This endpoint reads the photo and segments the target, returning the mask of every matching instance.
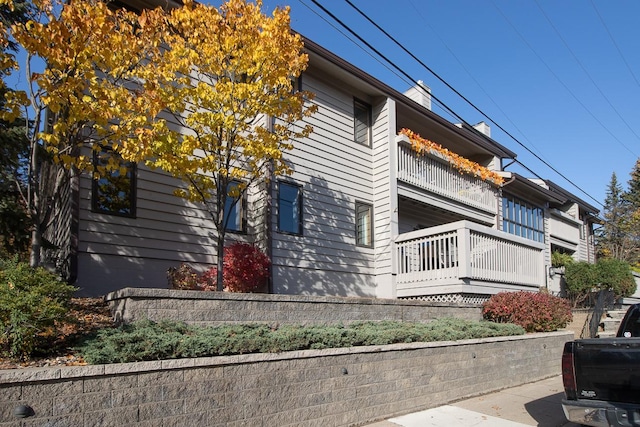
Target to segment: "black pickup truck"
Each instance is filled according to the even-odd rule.
[[[615,338],[600,338],[576,340],[565,344],[562,360],[562,371],[565,394],[562,404],[565,415],[569,421],[589,426],[599,427],[640,426],[640,303],[629,307]]]

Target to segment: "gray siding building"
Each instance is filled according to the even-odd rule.
[[[303,89],[315,93],[316,113],[306,121],[315,128],[310,137],[294,141],[294,149],[284,154],[294,173],[250,187],[245,198],[232,213],[234,217],[226,240],[257,243],[273,260],[269,289],[270,293],[391,298],[413,298],[451,302],[478,302],[495,293],[507,290],[535,290],[549,286],[550,253],[553,249],[572,254],[576,260],[594,261],[593,229],[598,210],[550,181],[532,180],[501,169],[505,161],[517,155],[491,138],[489,126],[451,123],[430,110],[430,93],[422,82],[402,94],[311,41],[304,42],[311,61],[300,81]],[[184,262],[201,271],[215,264],[215,231],[202,208],[173,195],[180,182],[161,172],[132,164],[128,175],[117,178],[129,188],[120,204],[106,203],[101,194],[109,191],[110,180],[95,181],[84,175],[72,178],[60,223],[55,232],[57,249],[48,256],[86,295],[100,295],[124,287],[167,287],[166,270]],[[408,129],[460,156],[502,176],[502,185],[455,169],[450,158],[432,150],[418,155],[401,129]],[[258,125],[267,126],[273,118],[266,117]]]

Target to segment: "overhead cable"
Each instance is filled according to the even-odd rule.
[[[589,194],[570,179],[530,149],[503,127],[452,86],[410,51],[401,43],[381,27],[366,14],[349,0],[345,0],[349,5],[393,42],[418,63],[479,113],[502,131],[509,137],[546,166],[588,197],[602,206],[602,203]],[[312,0],[312,2],[335,20],[342,26],[393,66],[398,68],[395,64],[374,48],[353,30],[324,7],[316,0]],[[517,163],[536,176],[538,179],[544,179],[535,173],[521,162],[515,159]],[[455,117],[459,118],[462,122],[467,123],[459,115],[453,113]],[[407,75],[405,71],[400,71],[404,74]]]

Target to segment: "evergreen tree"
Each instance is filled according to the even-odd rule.
[[[614,171],[607,189],[603,213],[605,221],[603,225],[598,232],[598,239],[597,243],[599,256],[606,258],[612,258],[626,261],[628,253],[628,244],[625,230],[626,226],[627,209],[628,203],[625,201],[623,189]]]
[[[624,195],[624,199],[630,204],[633,210],[640,209],[640,157],[636,162],[634,168],[630,174],[630,178],[628,182],[628,187],[627,191]]]
[[[23,163],[27,156],[28,143],[26,138],[24,122],[16,121],[10,123],[0,120],[0,256],[9,256],[17,254],[21,255],[25,254],[29,246],[29,218],[21,196],[25,181]],[[0,100],[0,108],[2,108],[5,93],[2,93],[2,100]]]
[[[628,236],[631,243],[631,247],[628,261],[633,266],[640,267],[640,157],[636,163],[630,175],[627,192],[625,193],[624,198],[628,206],[627,225]]]
[[[26,181],[24,164],[28,155],[27,125],[24,117],[20,116],[13,121],[0,120],[0,256],[23,255],[28,250],[29,242],[29,218],[21,195]],[[16,1],[11,8],[8,4],[0,4],[0,27],[4,29],[17,22],[25,22],[30,5],[24,1]],[[0,55],[11,55],[16,52],[17,47],[16,42],[9,38],[4,38],[0,48]],[[0,111],[5,111],[7,94],[13,92],[3,81],[0,85]],[[10,74],[10,67],[2,70],[2,77]]]

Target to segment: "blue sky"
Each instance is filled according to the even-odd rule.
[[[518,153],[518,159],[539,176],[550,179],[600,209],[613,171],[625,189],[631,171],[640,155],[640,25],[636,22],[640,14],[640,0],[394,0],[350,0],[442,78],[520,142],[515,141],[468,104],[370,24],[344,0],[316,0],[411,76],[427,83],[434,95],[470,124],[485,121],[491,125],[492,138]],[[274,7],[290,5],[293,29],[402,92],[412,85],[362,46],[346,37],[347,32],[309,0],[263,0],[263,8],[268,14]],[[575,187],[528,152],[522,144],[579,187]],[[460,121],[434,103],[432,110],[453,122]],[[20,72],[9,80],[10,85],[19,87],[23,80]],[[531,173],[515,165],[506,169],[532,177]],[[210,0],[210,4],[218,6],[221,2]]]
[[[537,174],[557,183],[592,205],[600,208],[613,171],[625,188],[635,162],[640,156],[640,25],[636,24],[640,13],[640,2],[631,0],[583,0],[567,1],[545,0],[394,0],[351,0],[354,4],[399,41],[423,62],[518,140],[587,193],[583,193],[537,159],[491,123],[492,137],[518,154],[518,159]],[[277,6],[290,5],[294,29],[400,91],[406,90],[410,85],[407,81],[390,71],[357,44],[341,34],[344,30],[309,0],[263,0],[265,12]],[[490,122],[378,31],[343,0],[320,0],[319,2],[410,75],[425,82],[435,95],[469,123]],[[434,104],[433,110],[453,122],[459,121]],[[506,169],[532,176],[529,172],[513,166]]]

